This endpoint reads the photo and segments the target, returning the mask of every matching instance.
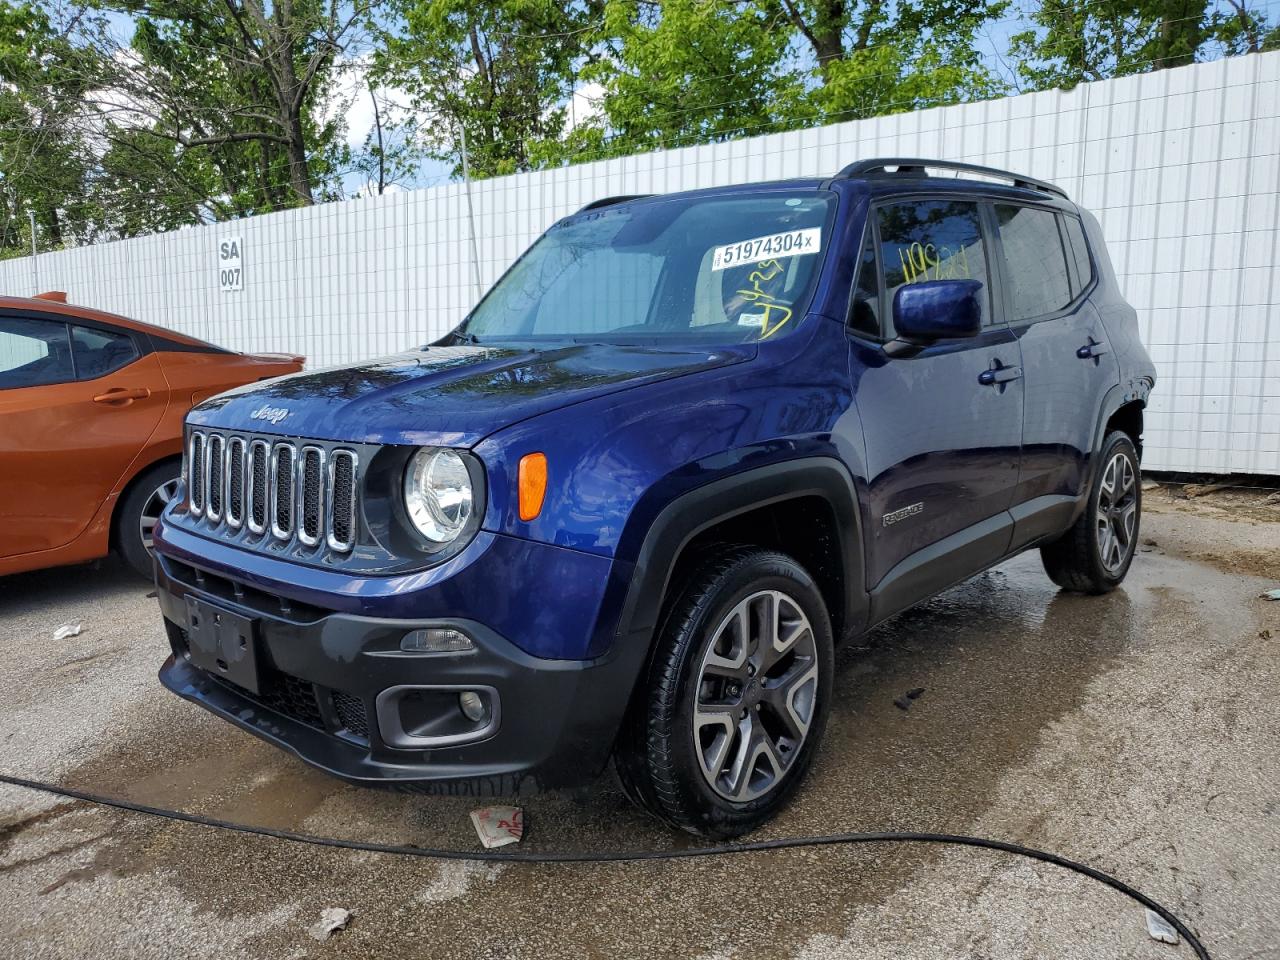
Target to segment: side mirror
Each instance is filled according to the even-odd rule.
[[[945,339],[975,337],[981,330],[981,282],[973,280],[937,280],[907,284],[897,290],[893,303],[893,317],[897,338],[886,345],[886,352],[893,356],[907,356],[938,340]]]

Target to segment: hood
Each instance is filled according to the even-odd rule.
[[[222,393],[194,408],[187,419],[191,424],[326,440],[388,444],[471,446],[497,430],[545,412],[635,386],[746,361],[756,354],[755,344],[656,346],[576,344],[545,349],[504,346],[432,346],[361,364],[296,374]]]

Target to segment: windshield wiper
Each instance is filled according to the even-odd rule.
[[[455,331],[453,335],[457,341],[464,343],[476,345],[480,344],[480,340],[476,335],[468,332]]]

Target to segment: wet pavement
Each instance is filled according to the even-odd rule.
[[[789,809],[752,839],[860,830],[941,831],[1009,840],[1052,851],[1112,873],[1176,910],[1218,959],[1280,957],[1280,609],[1256,597],[1280,583],[1280,523],[1189,511],[1152,501],[1142,535],[1149,540],[1122,589],[1101,599],[1059,594],[1028,554],[961,586],[839,651],[834,711],[814,771]],[[0,957],[572,957],[1099,957],[1178,958],[1192,953],[1148,938],[1141,908],[1099,884],[1052,867],[994,852],[909,844],[811,849],[667,862],[540,866],[442,862],[321,848],[213,830],[0,787]],[[240,822],[362,840],[476,850],[468,798],[403,795],[343,786],[162,690],[154,675],[167,649],[150,589],[113,564],[0,579],[0,771]],[[694,845],[633,810],[609,777],[578,793],[526,797],[526,850],[666,849]],[[318,944],[305,932],[330,905],[353,911],[351,927]],[[53,630],[76,617],[85,620],[80,636],[52,642]],[[892,701],[921,686],[926,691],[904,712]]]

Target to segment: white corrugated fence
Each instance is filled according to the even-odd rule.
[[[1141,316],[1142,332],[1161,377],[1147,419],[1147,466],[1157,470],[1280,473],[1280,296],[1280,51],[1033,94],[479,181],[472,186],[481,282],[488,286],[549,223],[592,200],[614,194],[664,192],[763,179],[830,174],[854,159],[881,156],[924,156],[986,164],[1057,182],[1101,220],[1124,292]],[[476,298],[463,184],[336,203],[0,263],[0,292],[23,295],[50,289],[67,290],[70,301],[117,312],[245,350],[301,352],[313,367],[365,358],[428,341],[457,323]],[[232,236],[241,240],[242,289],[220,291],[218,243]]]

